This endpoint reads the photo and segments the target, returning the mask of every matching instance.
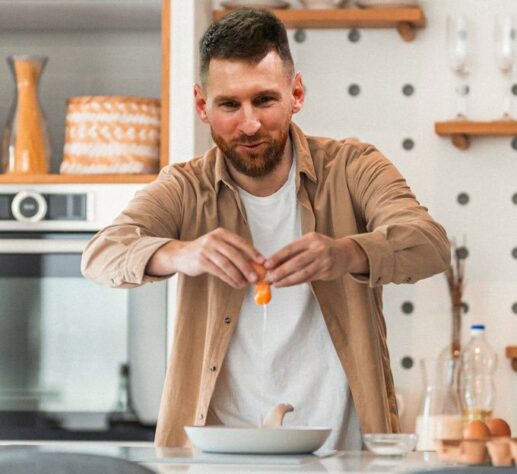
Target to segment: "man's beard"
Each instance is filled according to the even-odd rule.
[[[288,126],[277,140],[258,135],[251,137],[244,135],[229,143],[214,133],[213,129],[211,129],[212,138],[223,153],[225,157],[237,171],[250,177],[263,177],[268,175],[278,166],[281,161],[289,133]],[[242,152],[237,151],[237,144],[249,144],[267,141],[266,149],[261,152],[256,151]]]

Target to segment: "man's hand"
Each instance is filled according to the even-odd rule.
[[[348,273],[366,274],[369,270],[367,256],[360,246],[351,239],[345,238],[336,240],[318,233],[312,232],[304,236],[280,250],[266,260],[265,267],[268,271],[266,275],[266,280],[276,287],[284,287],[317,280],[332,280],[343,276]]]
[[[264,257],[249,243],[239,236],[223,228],[219,228],[191,241],[182,241],[174,240],[163,246],[152,255],[145,272],[150,275],[167,275],[179,272],[191,276],[196,276],[206,273],[216,276],[234,288],[242,288],[250,283],[255,283],[259,277],[249,261],[264,263]]]

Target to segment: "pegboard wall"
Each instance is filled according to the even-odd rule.
[[[455,87],[458,81],[448,65],[446,43],[446,23],[448,15],[461,14],[468,18],[473,45],[471,70],[466,81],[469,87],[467,116],[474,120],[495,120],[502,116],[505,91],[508,81],[497,67],[494,50],[494,20],[498,13],[512,16],[517,27],[517,3],[513,0],[421,0],[427,21],[426,28],[418,30],[415,41],[405,43],[394,29],[289,30],[289,38],[297,70],[302,73],[307,92],[305,107],[294,119],[307,133],[338,138],[353,137],[376,145],[402,172],[419,200],[446,229],[450,237],[466,249],[464,308],[462,342],[466,343],[470,324],[483,322],[487,327],[487,338],[498,354],[496,415],[508,420],[513,430],[517,433],[517,373],[512,371],[503,349],[508,345],[517,345],[517,179],[517,137],[474,138],[468,151],[459,151],[449,140],[434,134],[434,122],[452,119],[456,111]],[[424,386],[419,360],[426,356],[436,356],[449,341],[451,326],[450,301],[445,276],[438,275],[413,285],[387,285],[384,290],[385,313],[395,382],[405,404],[402,420],[403,431],[413,431]],[[291,1],[293,9],[301,5]]]
[[[453,118],[456,111],[455,87],[457,80],[447,63],[446,29],[447,15],[464,14],[470,23],[473,48],[471,72],[466,79],[470,89],[467,113],[472,120],[493,120],[501,117],[507,81],[495,62],[493,34],[495,13],[513,14],[517,21],[517,5],[513,1],[454,0],[429,0],[421,2],[428,23],[412,43],[404,43],[394,30],[308,30],[291,32],[290,40],[298,71],[302,72],[307,90],[306,107],[295,119],[307,133],[338,137],[353,136],[376,145],[401,171],[419,199],[446,229],[450,237],[465,248],[467,256],[465,263],[466,284],[464,297],[463,344],[467,341],[469,324],[484,323],[487,327],[487,338],[497,351],[499,362],[496,378],[497,396],[495,413],[509,421],[513,429],[517,431],[517,373],[512,372],[504,353],[505,346],[517,344],[517,185],[512,176],[517,176],[517,139],[512,137],[473,139],[470,149],[461,151],[452,146],[450,140],[434,134],[434,122]],[[413,431],[423,388],[420,359],[425,356],[435,356],[448,342],[451,324],[449,295],[444,275],[439,275],[413,285],[387,285],[384,291],[385,311],[392,362],[397,387],[405,402],[402,422],[404,431]]]

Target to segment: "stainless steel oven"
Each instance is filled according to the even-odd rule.
[[[129,290],[112,289],[100,286],[84,279],[80,272],[81,253],[90,237],[98,230],[109,223],[126,204],[140,185],[0,185],[0,438],[152,439],[166,363],[167,319],[167,284],[163,282]]]

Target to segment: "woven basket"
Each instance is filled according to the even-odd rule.
[[[92,96],[90,97],[72,97],[67,100],[66,130],[65,135],[64,155],[60,171],[64,174],[153,174],[159,172],[160,116],[160,100],[132,97],[116,97]]]

